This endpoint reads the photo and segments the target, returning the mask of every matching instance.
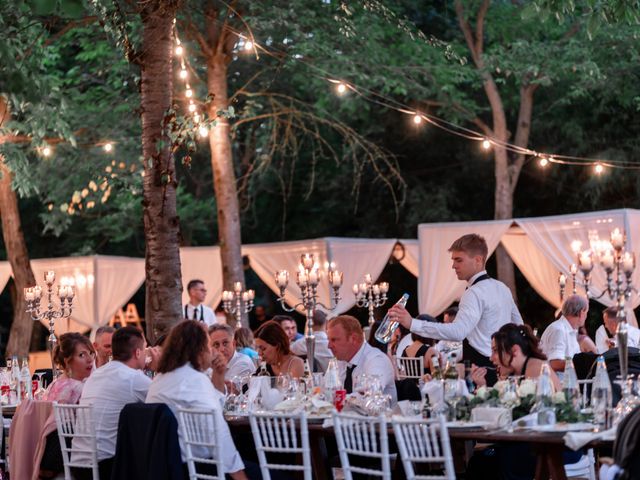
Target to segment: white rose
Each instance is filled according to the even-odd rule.
[[[566,400],[564,392],[560,391],[559,392],[555,392],[552,396],[552,403],[557,404],[566,402]]]
[[[493,388],[497,390],[498,391],[501,396],[502,394],[509,384],[509,381],[505,380],[501,380],[496,382]]]
[[[484,400],[486,399],[488,394],[488,390],[486,386],[482,386],[478,388],[476,392],[476,396],[481,399]]]
[[[501,402],[502,404],[515,406],[519,404],[519,400],[517,395],[516,392],[511,391],[504,393],[504,394],[501,398]]]
[[[534,395],[536,392],[536,381],[529,379],[524,379],[518,387],[517,392],[519,397],[523,398],[529,395]]]

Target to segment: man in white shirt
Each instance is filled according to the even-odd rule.
[[[564,372],[566,357],[572,357],[581,351],[578,341],[578,329],[584,325],[589,309],[589,304],[587,298],[579,295],[575,294],[568,297],[564,302],[562,306],[562,316],[547,327],[543,333],[540,342],[540,347],[545,354],[552,369],[557,372]]]
[[[328,365],[329,360],[333,357],[333,353],[329,349],[328,344],[328,340],[326,331],[327,317],[326,313],[316,309],[313,318],[313,333],[315,337],[315,350],[314,355],[315,359],[316,369],[314,369],[310,359],[309,359],[311,367],[315,371],[325,372]],[[307,356],[306,338],[303,337],[290,344],[290,349],[293,354],[300,356]]]
[[[143,373],[146,361],[146,343],[141,331],[133,326],[125,326],[113,333],[112,344],[112,361],[94,371],[85,383],[79,403],[81,405],[92,405],[97,441],[97,456],[100,472],[100,478],[110,478],[111,469],[115,450],[120,412],[126,403],[144,402],[152,380]],[[89,439],[78,437],[73,440],[74,448],[90,449]],[[159,349],[153,348],[147,350],[151,358],[149,368],[154,368],[160,355]],[[91,461],[87,453],[73,453],[72,461],[86,463]]]
[[[451,254],[453,268],[459,280],[467,281],[468,285],[460,300],[457,315],[454,321],[450,323],[425,322],[413,319],[403,306],[395,305],[388,311],[391,316],[411,331],[425,337],[442,340],[463,342],[463,358],[478,366],[493,368],[488,372],[487,381],[490,386],[496,381],[494,367],[490,360],[491,352],[491,336],[507,323],[523,324],[522,319],[508,287],[500,281],[490,278],[485,269],[488,249],[485,239],[477,234],[467,234],[456,240],[448,250]]]
[[[184,305],[183,312],[185,319],[197,320],[205,323],[207,327],[218,322],[215,314],[211,308],[203,304],[207,291],[203,281],[198,279],[193,279],[187,283],[187,291],[190,299],[188,304]]]
[[[224,375],[225,383],[230,386],[227,382],[231,382],[235,376],[252,375],[257,368],[249,356],[236,351],[236,345],[234,339],[234,331],[228,324],[214,324],[209,327],[209,333],[210,345],[213,351],[218,352],[224,359],[226,363],[226,370]]]
[[[104,365],[109,361],[112,354],[112,337],[115,331],[115,328],[108,326],[102,326],[97,329],[93,345],[96,352],[96,369]]]
[[[339,362],[344,388],[348,393],[352,393],[359,377],[364,374],[379,376],[383,392],[391,396],[392,404],[397,403],[397,394],[395,384],[395,378],[393,365],[387,355],[365,342],[361,325],[356,318],[348,315],[340,315],[330,320],[327,327],[328,345],[330,349]]]
[[[603,324],[596,330],[595,341],[598,354],[602,354],[612,348],[616,348],[617,344],[617,339],[616,335],[618,326],[618,321],[617,317],[618,307],[609,307],[603,311]],[[640,342],[640,330],[630,324],[627,325],[628,335],[628,347],[639,348]]]

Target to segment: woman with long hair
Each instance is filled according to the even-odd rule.
[[[289,347],[290,343],[288,336],[280,325],[275,321],[268,321],[261,326],[255,333],[255,345],[262,361],[266,362],[267,370],[271,376],[288,375],[293,378],[300,378],[304,372],[304,363],[302,359],[292,354]]]
[[[518,325],[510,323],[504,325],[492,335],[492,348],[491,361],[497,368],[499,377],[520,376],[525,378],[534,379],[540,376],[542,366],[547,360],[539,345],[539,341],[528,325]],[[472,375],[474,382],[479,386],[485,385],[486,368],[474,368]],[[561,390],[561,384],[555,372],[550,368],[551,380],[556,391]]]
[[[237,451],[226,422],[222,414],[223,394],[214,387],[212,381],[204,372],[211,367],[218,368],[219,356],[213,353],[210,346],[208,333],[204,324],[194,320],[185,320],[174,327],[165,341],[157,369],[157,374],[148,391],[145,403],[166,403],[174,412],[179,408],[188,408],[213,410],[217,418],[217,423],[220,429],[219,436],[220,443],[223,447],[224,470],[235,480],[246,480],[243,461]],[[197,456],[212,455],[205,448],[193,454]],[[184,448],[181,440],[181,446],[184,459]]]
[[[95,351],[89,339],[80,333],[71,332],[62,334],[59,338],[53,353],[53,361],[62,374],[51,383],[45,392],[43,400],[73,404],[78,403],[84,383],[94,369]]]

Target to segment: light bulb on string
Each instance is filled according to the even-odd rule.
[[[482,148],[485,150],[489,150],[491,147],[491,141],[485,138],[482,142]]]
[[[419,114],[415,114],[413,118],[413,120],[414,124],[418,125],[421,124],[423,119],[421,115]]]
[[[175,49],[175,54],[178,56],[182,56],[184,52],[184,50],[182,46],[178,43],[178,44]]]
[[[185,95],[187,98],[191,98],[193,95],[193,91],[189,88],[185,91]]]
[[[198,130],[200,137],[205,138],[208,136],[209,132],[206,126],[200,126]]]
[[[196,123],[196,124],[200,122],[200,115],[196,113],[193,117],[194,123]]]
[[[112,151],[113,149],[113,144],[109,142],[103,145],[103,150],[108,153]]]
[[[602,174],[604,171],[604,167],[601,163],[597,162],[594,167],[594,172],[598,175]]]
[[[179,73],[179,77],[182,79],[186,79],[188,77],[188,73],[186,69],[182,68]]]
[[[43,156],[46,157],[47,157],[51,156],[52,152],[52,151],[51,147],[47,146],[44,146],[41,151]]]
[[[196,111],[196,106],[191,100],[190,103],[188,107],[189,112],[193,112],[192,113]]]
[[[246,51],[250,51],[253,50],[254,45],[253,42],[248,40],[244,44],[244,48]]]
[[[346,93],[347,89],[346,85],[343,83],[341,82],[337,84],[336,89],[336,90],[339,95],[344,95],[342,94]]]
[[[540,157],[539,158],[539,165],[544,168],[545,167],[549,164],[549,160],[546,157],[542,156]]]

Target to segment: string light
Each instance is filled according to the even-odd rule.
[[[539,159],[539,165],[544,168],[545,167],[548,165],[549,161],[546,157],[542,156]]]
[[[181,69],[179,73],[179,77],[182,79],[186,79],[188,77],[188,73],[186,69]]]
[[[182,56],[184,52],[184,51],[183,47],[179,44],[179,40],[177,41],[178,44],[175,49],[175,54],[178,56]]]
[[[598,175],[602,174],[604,170],[604,166],[599,162],[597,162],[594,167],[594,172]]]
[[[482,142],[482,147],[484,150],[488,150],[490,149],[492,144],[491,141],[485,138]]]
[[[190,103],[188,109],[192,113],[196,111],[196,105],[192,102],[194,101],[190,101]]]
[[[109,142],[103,145],[103,150],[108,153],[112,152],[113,148],[113,144]]]
[[[244,45],[244,49],[247,51],[249,51],[253,50],[254,46],[253,42],[248,40],[249,41],[246,41]]]
[[[413,118],[413,120],[414,124],[418,125],[421,124],[423,119],[421,115],[419,114],[415,114]]]
[[[347,89],[346,85],[343,83],[341,82],[337,84],[336,89],[336,90],[339,95],[344,95],[342,94],[346,93]]]
[[[193,95],[193,91],[189,88],[185,91],[185,95],[187,98],[191,98]]]
[[[46,146],[42,148],[42,154],[44,157],[48,157],[51,156],[52,152],[52,151],[51,147],[47,146]]]
[[[202,126],[198,128],[199,134],[202,138],[206,138],[208,136],[209,132],[207,128],[208,127]]]

